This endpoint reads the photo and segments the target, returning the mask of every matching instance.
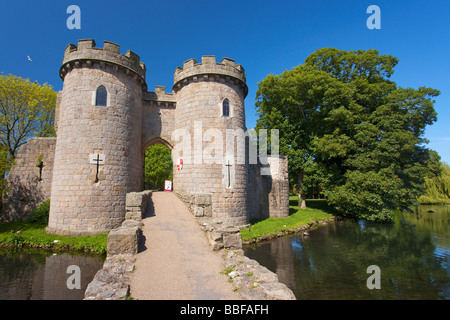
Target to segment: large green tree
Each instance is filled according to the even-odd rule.
[[[436,121],[433,98],[439,95],[439,90],[423,87],[418,89],[402,88],[390,79],[399,60],[389,55],[380,55],[377,50],[344,51],[332,48],[319,49],[309,56],[303,64],[278,76],[270,75],[259,84],[256,107],[260,118],[256,124],[262,128],[278,128],[280,132],[280,151],[289,157],[289,173],[298,176],[299,188],[302,197],[316,184],[320,185],[329,202],[339,209],[343,215],[382,221],[393,219],[393,210],[406,208],[412,205],[423,192],[424,177],[438,174],[438,155],[426,148],[427,141],[423,136],[426,126]]]
[[[314,160],[312,145],[313,138],[318,134],[323,123],[322,119],[338,105],[348,104],[352,94],[351,90],[344,84],[324,72],[316,70],[309,66],[302,65],[278,75],[268,75],[258,86],[256,107],[258,117],[256,129],[280,129],[279,146],[280,154],[288,156],[290,177],[294,179],[299,195],[301,207],[306,208],[306,195],[316,187],[320,174],[317,169],[317,165]]]

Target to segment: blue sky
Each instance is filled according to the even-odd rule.
[[[426,136],[430,141],[429,147],[437,151],[445,162],[450,163],[450,56],[450,0],[413,1],[355,0],[265,1],[232,0],[228,1],[204,0],[177,1],[57,0],[33,1],[18,0],[12,1],[0,0],[0,72],[14,74],[41,83],[47,82],[57,90],[62,90],[62,82],[58,74],[66,45],[70,43],[76,44],[78,39],[93,38],[101,48],[104,39],[120,44],[122,53],[131,50],[138,54],[147,67],[147,81],[150,91],[157,85],[166,86],[166,91],[171,92],[174,69],[190,58],[200,61],[202,55],[216,55],[217,60],[227,57],[234,59],[246,69],[249,94],[246,99],[246,121],[249,128],[255,126],[256,118],[254,107],[257,85],[268,73],[278,74],[303,63],[307,56],[319,48],[332,47],[345,50],[376,49],[381,53],[396,56],[400,60],[392,79],[401,86],[415,88],[426,86],[440,90],[441,94],[436,100],[435,107],[438,113],[438,122],[427,128]],[[69,5],[78,5],[81,10],[81,30],[69,30],[65,24],[69,16],[66,12]],[[366,13],[368,5],[379,5],[381,12],[381,30],[370,30],[365,26],[370,14]]]

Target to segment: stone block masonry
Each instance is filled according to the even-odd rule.
[[[130,220],[141,221],[148,207],[151,202],[152,191],[145,191],[143,192],[138,192],[128,193],[126,196],[126,210],[125,219]]]
[[[229,250],[223,250],[224,264],[226,272],[230,279],[238,290],[242,297],[247,300],[296,300],[296,298],[292,291],[284,284],[279,281],[277,274],[260,265],[257,261],[250,259],[242,254],[239,250],[235,251]]]
[[[132,255],[137,254],[140,236],[140,229],[138,223],[131,224],[127,223],[116,229],[111,230],[108,235],[107,244],[107,251],[109,255],[126,254],[130,254]]]
[[[102,269],[98,271],[93,280],[88,286],[85,292],[85,300],[116,300],[125,299],[130,296],[130,272],[133,272],[135,267],[134,263],[136,254],[138,253],[139,246],[142,236],[142,218],[144,213],[151,204],[151,190],[138,193],[130,193],[126,195],[127,205],[127,214],[128,218],[123,222],[121,226],[109,232],[107,240],[107,257]]]
[[[29,216],[32,212],[40,203],[50,199],[51,191],[56,138],[32,138],[27,141],[27,144],[20,148],[15,159],[15,164],[11,169],[8,175],[6,186],[8,190],[3,198],[3,220],[8,221],[22,220]]]
[[[213,251],[218,251],[222,249],[233,250],[238,250],[242,249],[242,239],[239,228],[234,227],[225,225],[216,222],[209,218],[200,218],[198,221],[201,227],[206,233],[206,235],[211,247]]]
[[[249,216],[250,219],[281,218],[289,216],[289,191],[288,168],[288,158],[281,156],[268,156],[259,158],[258,164],[249,166],[248,168],[249,182],[248,186],[249,190],[247,199]],[[261,172],[265,173],[262,176]]]
[[[141,235],[142,219],[147,209],[152,205],[151,201],[152,191],[145,191],[141,192],[133,192],[126,195],[126,216],[125,220],[119,228],[114,229],[109,232],[107,242],[107,249],[108,255],[128,254],[133,255],[137,254]]]

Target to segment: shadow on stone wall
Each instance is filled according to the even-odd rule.
[[[2,200],[2,219],[5,221],[11,221],[22,220],[29,216],[38,205],[50,198],[53,172],[54,153],[56,142],[56,137],[49,137],[47,138],[32,138],[27,141],[27,144],[22,146],[18,151],[15,159],[15,163],[8,175],[6,184],[7,190]]]
[[[22,220],[28,217],[37,207],[41,203],[47,200],[44,194],[38,177],[35,177],[28,179],[25,185],[20,178],[16,175],[13,179],[8,179],[8,190],[3,199],[2,218],[5,221],[13,221]]]
[[[289,216],[289,192],[288,169],[288,163],[287,158],[280,156],[272,156],[268,157],[264,157],[264,162],[259,159],[258,164],[252,164],[248,165],[248,186],[247,199],[250,219],[261,219],[285,217]]]
[[[270,217],[269,209],[269,194],[272,189],[272,178],[270,175],[264,176],[260,174],[261,168],[262,168],[261,164],[256,164],[254,165],[248,165],[249,171],[248,178],[249,176],[248,191],[248,201],[247,201],[249,212],[249,219],[265,219]]]

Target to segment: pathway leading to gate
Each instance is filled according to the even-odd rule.
[[[135,261],[136,270],[132,273],[130,288],[132,297],[139,300],[235,300],[242,299],[240,295],[233,291],[233,285],[228,282],[228,276],[219,273],[224,269],[223,259],[218,252],[212,251],[204,233],[183,202],[170,192],[153,192],[152,197],[153,207],[149,208],[143,220],[143,240]]]

